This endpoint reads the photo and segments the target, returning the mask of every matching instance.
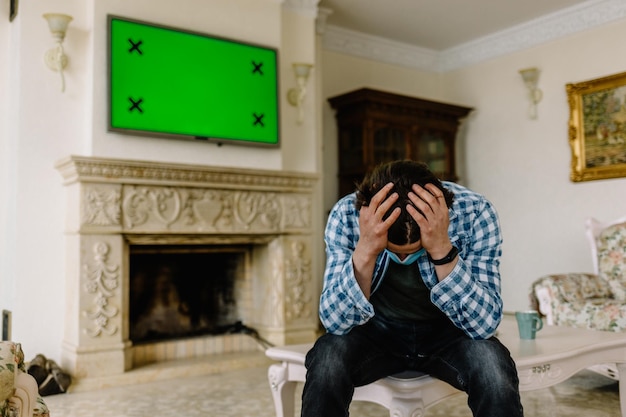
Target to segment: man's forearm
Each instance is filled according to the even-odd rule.
[[[352,255],[352,260],[355,277],[360,288],[366,298],[369,299],[371,292],[371,287],[372,279],[375,267],[376,258],[363,253],[358,247]]]

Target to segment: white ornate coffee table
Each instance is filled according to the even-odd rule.
[[[620,379],[619,385],[621,414],[626,417],[626,334],[602,331],[597,331],[558,326],[546,326],[538,332],[536,340],[520,340],[515,317],[506,314],[498,330],[498,338],[508,347],[517,366],[520,382],[520,392],[544,388],[560,383],[587,367],[607,363],[617,363]],[[421,416],[425,408],[459,392],[447,384],[427,375],[415,376],[398,378],[388,377],[355,390],[354,400],[374,402],[384,406],[390,410],[390,416]],[[312,345],[307,344],[269,348],[265,353],[268,357],[281,362],[270,366],[268,376],[278,417],[293,416],[295,383],[304,381],[306,373],[303,363],[306,353]]]
[[[615,363],[618,369],[620,381],[619,386],[621,414],[626,417],[626,334],[618,332],[597,331],[561,326],[546,326],[538,332],[535,340],[520,340],[515,319],[507,314],[498,330],[498,337],[509,349],[517,365],[521,391],[526,391],[544,388],[557,384],[569,378],[581,370],[591,366],[607,363]]]

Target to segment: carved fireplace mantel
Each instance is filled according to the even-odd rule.
[[[132,344],[129,338],[128,274],[129,244],[250,244],[252,248],[249,276],[251,292],[244,320],[266,339],[275,344],[312,342],[317,328],[317,297],[312,275],[312,199],[317,178],[313,174],[272,171],[216,168],[204,166],[71,156],[57,162],[56,167],[63,177],[67,192],[66,242],[67,248],[67,303],[62,365],[77,378],[81,378],[122,373],[132,368]]]

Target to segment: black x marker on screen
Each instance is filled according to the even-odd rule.
[[[131,107],[129,108],[129,112],[131,112],[135,110],[140,111],[138,112],[143,113],[143,111],[140,106],[144,100],[141,98],[135,101],[130,97],[128,98],[131,103]]]
[[[142,46],[143,41],[140,40],[136,42],[133,42],[133,40],[129,38],[128,40],[131,45],[131,46],[128,52],[131,53],[132,53],[135,51],[141,55],[143,54],[143,53],[140,48],[141,44]]]
[[[254,68],[253,69],[252,74],[258,73],[263,76],[263,72],[261,67],[263,66],[263,62],[257,63],[253,61],[251,62]]]
[[[263,114],[258,115],[255,113],[253,113],[253,116],[255,119],[253,123],[253,126],[255,126],[258,124],[262,126],[260,127],[264,127],[265,126],[262,120],[265,115]]]

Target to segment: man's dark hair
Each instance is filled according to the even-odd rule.
[[[381,164],[372,169],[357,186],[357,194],[356,205],[357,209],[370,204],[372,197],[388,183],[393,182],[394,186],[388,195],[397,192],[399,197],[394,204],[383,217],[387,218],[396,207],[400,207],[402,211],[398,219],[390,228],[388,232],[388,240],[392,243],[399,245],[404,245],[418,241],[421,235],[419,227],[406,209],[407,204],[413,203],[407,198],[413,184],[424,186],[429,183],[433,184],[443,192],[447,207],[451,207],[455,194],[443,187],[440,180],[430,170],[426,164],[411,160],[401,160]]]

